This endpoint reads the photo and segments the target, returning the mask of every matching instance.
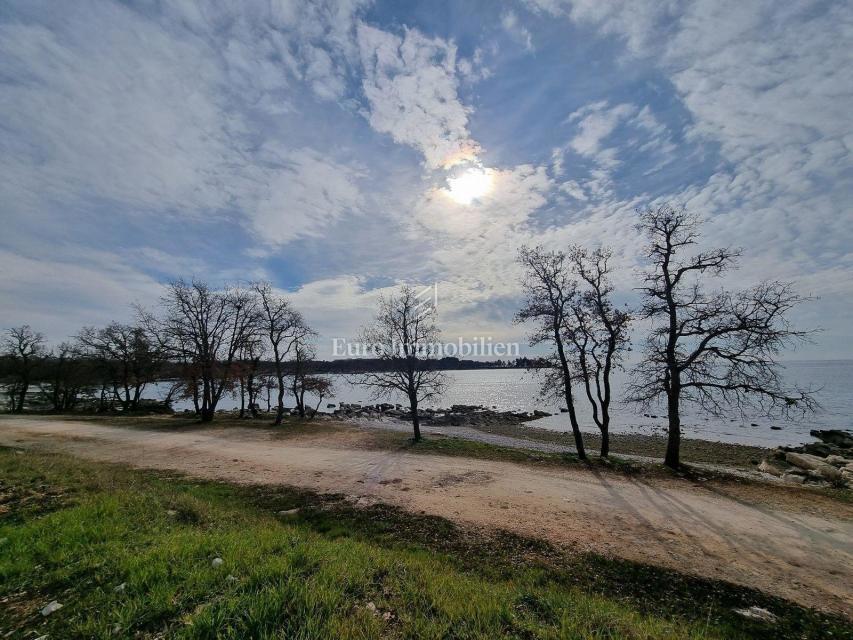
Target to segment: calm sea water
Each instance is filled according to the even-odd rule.
[[[821,408],[817,413],[804,419],[789,420],[750,416],[742,418],[735,410],[726,419],[708,416],[688,406],[684,410],[682,419],[685,436],[717,441],[771,446],[812,441],[808,431],[817,428],[853,428],[853,361],[800,361],[785,363],[785,376],[791,383],[816,389]],[[540,398],[539,381],[535,373],[514,369],[502,370],[473,370],[448,372],[449,380],[446,392],[440,400],[429,405],[436,408],[459,404],[476,404],[503,410],[528,411],[540,409],[556,414],[527,424],[533,426],[560,431],[569,431],[568,415],[559,413],[559,404]],[[623,373],[614,377],[614,402],[611,428],[613,432],[654,434],[665,432],[665,408],[661,407],[648,411],[651,417],[644,417],[637,407],[619,402],[628,379]],[[367,390],[349,383],[344,376],[335,375],[336,397],[322,401],[321,410],[329,403],[373,403]],[[579,417],[583,430],[596,431],[587,402],[583,394],[578,404]],[[219,408],[230,409],[239,405],[239,399],[227,397],[222,399]],[[177,403],[176,409],[190,408],[191,403]],[[782,427],[774,431],[770,426]]]

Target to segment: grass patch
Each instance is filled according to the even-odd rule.
[[[745,469],[754,468],[767,452],[766,448],[747,445],[683,438],[681,444],[681,459],[685,462],[704,464],[712,464]],[[502,435],[543,443],[574,447],[573,435],[569,432],[559,432],[526,425],[468,425],[472,428],[487,433]],[[610,446],[611,452],[662,459],[666,448],[666,437],[657,435],[610,433]],[[596,452],[600,447],[600,434],[583,432],[584,444],[589,452]]]
[[[826,630],[844,638],[845,623],[751,591],[649,567],[590,556],[568,557],[543,543],[499,533],[477,535],[438,518],[414,515],[381,505],[360,510],[343,499],[282,488],[234,486],[75,460],[66,456],[0,449],[0,472],[4,510],[0,514],[0,632],[4,637],[97,638],[160,637],[189,638],[658,638],[822,637]],[[777,625],[746,621],[731,613],[731,606],[766,606],[782,617]],[[44,619],[38,610],[54,599],[64,607]],[[296,516],[279,516],[279,510],[301,508]]]
[[[385,432],[381,440],[396,444],[401,448],[413,453],[430,454],[491,460],[539,466],[563,467],[581,464],[593,467],[618,470],[627,474],[639,473],[645,469],[642,465],[632,463],[613,455],[606,460],[595,457],[583,462],[573,452],[543,452],[538,450],[513,447],[480,442],[457,437],[428,436],[417,442],[405,434]]]

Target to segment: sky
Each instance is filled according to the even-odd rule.
[[[794,281],[800,293],[816,298],[792,316],[797,325],[822,331],[792,358],[853,358],[853,107],[853,4],[842,2],[754,0],[561,0],[422,2],[381,0],[204,2],[140,0],[135,2],[6,0],[0,9],[0,328],[28,323],[57,343],[83,327],[133,319],[133,303],[153,307],[170,279],[195,277],[217,285],[265,279],[287,294],[321,335],[319,354],[329,356],[332,337],[353,337],[374,312],[377,296],[402,282],[438,286],[438,317],[445,338],[483,336],[524,343],[525,329],[511,323],[521,297],[516,252],[522,244],[564,249],[573,243],[613,247],[619,303],[635,304],[643,244],[634,227],[637,208],[672,201],[704,216],[704,245],[742,247],[741,267],[718,284],[743,287],[767,279]]]

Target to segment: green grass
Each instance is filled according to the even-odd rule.
[[[475,535],[438,518],[410,514],[382,505],[359,510],[340,498],[272,487],[240,487],[78,461],[70,457],[0,449],[0,632],[4,637],[95,638],[163,637],[194,638],[660,638],[819,637],[828,629],[843,638],[844,623],[750,591],[639,565],[589,556],[568,557],[542,543],[503,534]],[[731,606],[765,605],[783,617],[774,627],[744,620],[731,613]],[[44,619],[37,611],[53,599],[64,607]],[[297,517],[278,517],[278,510],[300,506]],[[218,556],[225,562],[216,568],[210,562]]]
[[[392,432],[384,432],[382,440],[390,447],[394,444],[408,452],[422,454],[432,454],[499,461],[539,466],[554,466],[558,467],[575,466],[582,463],[575,453],[568,452],[544,452],[534,449],[519,448],[480,442],[457,437],[438,437],[431,435],[415,443],[409,435]],[[626,473],[639,473],[645,466],[621,459],[617,456],[610,456],[609,459],[591,458],[582,464],[600,468],[614,469]]]

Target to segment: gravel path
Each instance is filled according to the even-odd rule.
[[[357,429],[281,438],[275,429],[246,428],[175,430],[132,429],[59,419],[0,418],[0,445],[69,453],[83,458],[122,463],[143,468],[176,470],[200,477],[258,484],[286,484],[323,492],[343,493],[360,502],[378,501],[480,527],[498,527],[574,549],[613,555],[750,586],[808,605],[853,615],[853,507],[803,490],[709,482],[697,484],[673,478],[636,478],[605,470],[580,466],[543,468],[502,462],[358,447],[359,439],[368,439],[370,434]]]

